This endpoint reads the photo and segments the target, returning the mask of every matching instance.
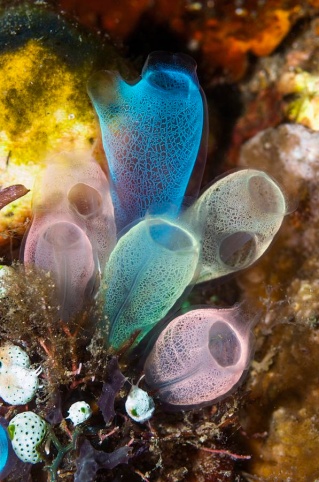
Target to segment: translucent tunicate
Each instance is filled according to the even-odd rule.
[[[34,260],[36,266],[40,267],[44,270],[52,273],[57,284],[57,288],[58,298],[61,305],[60,312],[62,319],[66,320],[78,309],[88,285],[91,281],[93,287],[95,268],[94,257],[91,244],[86,234],[76,225],[72,223],[61,221],[53,224],[45,225],[43,229],[37,234],[39,235]]]
[[[152,214],[162,214],[173,205],[177,211],[182,204],[186,189],[197,158],[205,159],[207,130],[205,117],[206,103],[196,75],[196,62],[186,55],[154,52],[148,58],[144,66],[140,80],[133,84],[126,83],[119,75],[112,72],[99,72],[91,78],[88,90],[100,122],[103,144],[109,167],[116,222],[119,230],[133,221],[143,217],[148,210]],[[201,181],[202,173],[197,171],[196,176],[198,189]]]
[[[176,318],[162,331],[145,363],[145,380],[148,385],[159,397],[164,403],[181,408],[189,408],[209,404],[226,396],[237,386],[248,366],[251,355],[251,327],[252,323],[239,307],[222,310],[223,309],[204,308],[191,311]]]
[[[280,188],[272,178],[262,171],[250,169],[245,169],[227,175],[210,186],[186,212],[187,221],[193,229],[200,233],[202,238],[201,271],[197,283],[217,278],[242,269],[248,267],[260,257],[268,247],[279,229],[287,210],[285,198]]]
[[[134,333],[140,332],[136,341],[140,341],[159,320],[164,317],[194,277],[199,257],[199,243],[193,235],[181,226],[164,218],[156,217],[148,217],[131,228],[128,232],[121,237],[111,255],[106,267],[104,279],[105,290],[105,311],[110,322],[109,344],[117,349],[130,339]]]
[[[23,256],[26,265],[33,265],[46,271],[50,271],[56,281],[61,318],[67,320],[82,307],[84,297],[90,294],[95,286],[96,280],[103,269],[111,251],[115,245],[116,239],[116,232],[113,206],[106,177],[102,170],[88,152],[79,151],[74,153],[65,153],[57,156],[49,162],[41,179],[37,180],[34,190],[33,203],[33,221],[25,241]]]

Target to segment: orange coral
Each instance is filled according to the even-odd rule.
[[[257,56],[265,56],[270,54],[281,42],[288,33],[296,20],[312,13],[319,8],[319,0],[310,0],[302,2],[295,0],[269,0],[263,3],[256,0],[242,1],[243,7],[239,7],[239,2],[220,0],[211,1],[155,0],[151,3],[147,0],[120,0],[116,3],[112,0],[92,0],[89,4],[83,0],[60,0],[61,7],[76,13],[80,20],[87,25],[102,27],[108,30],[110,34],[124,41],[138,26],[139,21],[143,18],[150,24],[154,24],[155,32],[157,26],[164,25],[168,26],[173,33],[182,39],[191,50],[199,50],[203,57],[205,66],[211,74],[220,69],[228,74],[232,80],[237,80],[244,75],[247,65],[247,56],[250,52]]]

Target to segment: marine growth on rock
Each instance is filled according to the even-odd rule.
[[[58,308],[52,316],[52,325],[61,328],[71,347],[72,371],[63,373],[74,377],[70,390],[76,389],[79,383],[94,383],[99,369],[104,370],[111,355],[126,352],[128,361],[133,363],[132,348],[157,338],[145,362],[145,381],[152,395],[133,384],[124,406],[131,420],[144,424],[153,416],[157,399],[178,410],[190,409],[213,403],[231,393],[242,380],[250,361],[252,348],[251,333],[255,318],[239,306],[220,311],[212,307],[195,308],[174,318],[186,296],[194,284],[222,277],[248,267],[264,253],[279,229],[287,210],[286,199],[278,184],[262,170],[242,169],[219,178],[198,197],[202,171],[207,139],[206,101],[197,79],[195,61],[182,54],[156,53],[150,55],[137,82],[129,84],[113,72],[93,75],[89,83],[89,94],[99,119],[107,165],[99,165],[91,151],[71,151],[48,159],[46,168],[35,184],[33,191],[33,219],[20,251],[26,275],[37,271],[52,281],[52,296]],[[100,468],[112,468],[128,459],[129,445],[108,453],[95,449],[85,436],[100,433],[96,427],[86,431],[98,411],[93,402],[81,398],[68,407],[72,433],[69,444],[64,447],[54,435],[52,425],[60,423],[65,433],[71,435],[59,406],[60,396],[59,385],[55,379],[50,395],[54,401],[54,411],[46,414],[48,421],[31,411],[20,412],[10,421],[8,430],[14,451],[23,462],[37,464],[45,458],[41,445],[46,436],[53,441],[57,454],[48,470],[54,475],[65,454],[76,449],[79,435],[83,436],[74,481],[86,481],[88,471],[92,480]],[[7,404],[24,405],[32,399],[39,385],[39,371],[31,369],[29,357],[18,346],[4,345],[0,351],[0,395]],[[114,415],[114,399],[126,380],[113,360],[111,381],[104,380],[98,404],[107,425]],[[95,373],[78,381],[83,366],[76,358],[76,336],[82,329],[85,348],[103,352]],[[39,337],[38,341],[54,367],[60,354],[52,342],[52,326],[48,326],[48,335]],[[98,316],[88,311],[89,327],[80,324],[88,303],[100,311]],[[0,442],[6,451],[6,434],[0,431]],[[51,372],[47,368],[43,383],[50,383]],[[103,343],[97,350],[95,336],[101,336]],[[7,465],[4,456],[0,461],[0,471]],[[3,290],[2,300],[11,295]],[[190,192],[189,187],[191,179],[196,179]],[[75,319],[76,331],[70,331]],[[101,442],[109,435],[101,434]],[[92,333],[91,346],[87,340]],[[106,399],[110,406],[102,406]]]

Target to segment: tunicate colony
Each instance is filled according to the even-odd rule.
[[[162,320],[170,317],[170,309],[176,310],[184,293],[194,284],[221,277],[247,267],[257,260],[267,248],[278,230],[287,211],[284,195],[275,181],[262,171],[250,169],[238,170],[216,181],[197,198],[203,166],[202,158],[206,147],[207,119],[205,98],[197,80],[195,63],[185,55],[154,53],[149,56],[138,82],[129,84],[112,72],[95,74],[89,83],[89,94],[99,119],[104,149],[108,163],[108,178],[90,153],[76,152],[61,155],[49,162],[42,178],[35,185],[33,203],[33,221],[24,243],[23,254],[24,263],[50,272],[56,283],[61,318],[67,322],[82,308],[85,299],[98,295],[103,297],[105,314],[110,324],[109,332],[105,331],[108,346],[116,351],[128,343],[131,350]],[[239,306],[227,310],[195,309],[172,320],[160,334],[145,363],[146,382],[161,400],[171,406],[186,408],[208,404],[227,395],[241,380],[251,357],[251,321]],[[193,182],[189,190],[191,176]]]

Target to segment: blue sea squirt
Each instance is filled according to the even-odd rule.
[[[198,155],[205,158],[207,129],[205,97],[199,85],[196,73],[196,62],[186,55],[155,52],[148,57],[139,80],[133,84],[126,83],[119,75],[112,72],[99,72],[90,79],[88,91],[99,118],[102,134],[103,144],[109,167],[116,223],[119,231],[125,226],[142,217],[149,211],[153,214],[164,214],[172,205],[177,213],[180,208]],[[201,176],[197,171],[198,189],[201,181]]]
[[[7,432],[6,427],[1,424],[0,425],[0,477],[1,479],[7,475],[7,472],[9,464],[10,454],[12,451],[11,443]]]

